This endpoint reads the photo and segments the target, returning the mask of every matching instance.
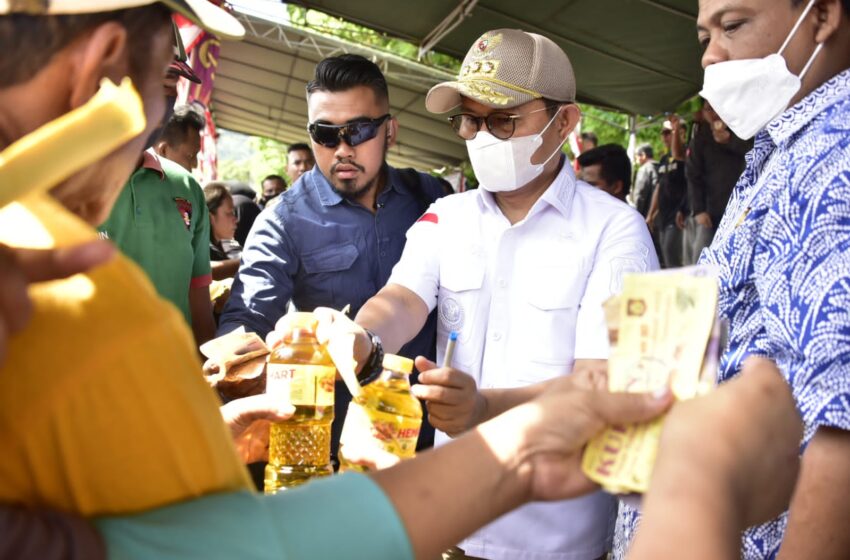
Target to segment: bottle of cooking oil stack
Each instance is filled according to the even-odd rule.
[[[411,392],[409,376],[413,368],[413,360],[396,355],[386,354],[383,359],[383,370],[379,378],[364,387],[361,394],[350,403],[343,428],[339,454],[340,470],[353,470],[362,471],[366,469],[347,460],[345,456],[346,445],[363,447],[371,445],[404,459],[410,458],[414,456],[422,419],[422,408],[420,403]]]
[[[333,474],[330,458],[331,426],[334,415],[334,385],[336,370],[330,357],[323,346],[318,343],[315,332],[317,322],[312,313],[295,312],[285,316],[289,319],[283,342],[270,355],[267,370],[267,393],[279,396],[282,402],[287,402],[295,406],[295,413],[288,421],[273,424],[270,431],[269,462],[265,470],[264,490],[268,495],[302,484],[315,477],[328,476]]]

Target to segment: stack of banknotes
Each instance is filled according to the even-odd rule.
[[[677,399],[690,399],[712,390],[715,384],[719,358],[725,343],[725,328],[717,318],[717,275],[714,269],[706,267],[691,267],[675,270],[625,276],[622,294],[605,303],[611,346],[608,371],[609,390],[617,392],[654,392],[668,386]],[[584,453],[582,467],[586,475],[609,492],[616,494],[642,493],[647,490],[656,456],[664,416],[646,423],[610,427],[590,441]]]

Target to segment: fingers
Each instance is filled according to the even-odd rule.
[[[592,408],[606,425],[643,422],[653,419],[665,412],[674,403],[674,397],[668,388],[661,392],[653,394],[619,393],[609,393],[602,391],[596,391],[591,394],[593,399]]]
[[[445,387],[437,385],[429,385],[417,384],[410,387],[414,396],[431,404],[440,404],[456,406],[471,400],[472,394],[468,391],[450,387]]]
[[[437,369],[438,367],[436,363],[422,356],[417,356],[414,360],[415,368],[420,372],[425,372],[433,369]]]
[[[434,385],[462,389],[474,389],[476,385],[474,379],[467,374],[453,368],[439,368],[435,369],[420,370],[419,379],[419,384],[428,385]]]
[[[108,261],[115,256],[116,250],[113,244],[102,240],[97,240],[70,247],[50,250],[20,249],[15,250],[17,259],[28,280],[32,282],[45,281],[64,278],[78,273],[87,271]]]
[[[234,400],[221,407],[222,414],[226,422],[233,428],[233,424],[246,427],[256,420],[267,420],[275,422],[279,422],[287,420],[294,414],[295,410],[291,404],[281,403],[279,399],[267,394],[260,394]]]
[[[213,359],[211,358],[206,360],[202,367],[203,367],[203,371],[205,375],[210,375],[218,373],[220,371],[220,367],[218,363]]]
[[[4,326],[4,338],[21,330],[29,321],[32,311],[32,305],[28,293],[28,283],[25,273],[18,264],[15,250],[0,246],[0,293],[0,321]]]

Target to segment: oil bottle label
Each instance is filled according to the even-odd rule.
[[[296,406],[334,406],[334,386],[336,370],[331,366],[269,363],[267,369],[266,393],[277,396],[283,401]]]
[[[402,458],[411,458],[415,456],[416,446],[421,424],[421,420],[365,408],[354,402],[350,402],[341,437],[341,445],[360,446],[378,445],[384,450]]]

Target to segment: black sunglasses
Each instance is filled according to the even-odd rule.
[[[360,120],[340,125],[336,125],[321,123],[309,123],[307,129],[311,137],[317,144],[330,148],[335,148],[343,141],[352,148],[376,137],[379,127],[392,115],[386,114],[374,119]]]

